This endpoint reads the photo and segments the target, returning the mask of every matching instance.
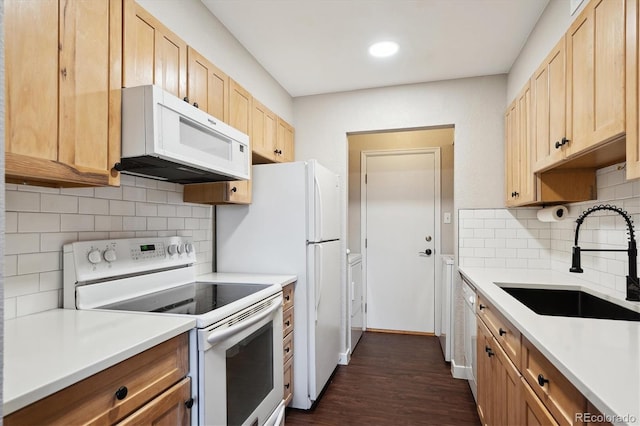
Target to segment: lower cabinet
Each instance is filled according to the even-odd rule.
[[[5,425],[43,424],[54,425],[87,424],[114,424],[120,422],[124,424],[158,424],[189,425],[191,400],[190,380],[187,376],[188,370],[188,334],[185,333],[158,345],[68,387],[7,416],[3,420]]]
[[[584,425],[586,419],[599,414],[582,393],[575,388],[556,368],[487,301],[479,294],[477,314],[477,407],[482,425],[563,425]]]
[[[284,382],[283,380],[285,405],[289,404],[293,397],[293,352],[294,354],[293,330],[294,306],[293,308],[294,292],[294,287],[295,283],[290,283],[283,288],[283,296],[284,300],[283,307],[283,344]]]

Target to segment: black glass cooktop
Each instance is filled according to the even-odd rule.
[[[133,311],[138,312],[155,312],[176,313],[194,315],[200,315],[221,307],[268,287],[270,285],[258,284],[244,284],[196,282],[130,299],[120,302],[99,307],[100,309]]]

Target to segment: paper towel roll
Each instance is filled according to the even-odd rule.
[[[539,221],[544,222],[555,222],[563,220],[567,217],[568,213],[568,209],[564,206],[554,206],[550,207],[543,208],[537,211],[537,217]]]

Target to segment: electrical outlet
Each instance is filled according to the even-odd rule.
[[[451,222],[451,213],[449,212],[444,212],[443,215],[443,222],[446,224],[450,224]]]

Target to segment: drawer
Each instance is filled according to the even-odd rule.
[[[549,411],[542,403],[525,380],[521,377],[521,381],[523,400],[522,424],[527,426],[532,425],[540,425],[559,426]]]
[[[293,354],[293,348],[294,350],[293,341],[293,333],[289,333],[284,337],[283,342],[283,354],[284,360],[285,362],[291,358]]]
[[[61,425],[90,423],[105,424],[112,424],[124,418],[166,390],[186,376],[188,371],[188,335],[185,333],[132,357],[5,417],[4,424],[8,426],[22,424],[57,424]],[[115,394],[119,391],[120,400]]]
[[[521,371],[523,376],[538,397],[548,409],[559,424],[564,425],[585,424],[576,420],[576,413],[585,413],[587,408],[587,400],[531,343],[523,338],[522,353],[522,366]]]
[[[480,295],[478,295],[477,311],[478,317],[482,319],[515,366],[520,368],[521,357],[520,353],[521,349],[521,333],[514,327],[490,304]]]
[[[285,405],[287,405],[291,402],[293,395],[293,367],[292,369],[293,362],[292,358],[284,364],[284,378],[283,383],[284,389],[284,393],[283,397],[285,401]]]
[[[191,423],[191,409],[187,404],[191,399],[191,385],[190,378],[187,377],[148,403],[118,424],[118,426],[150,425],[167,424],[178,426],[189,426]]]
[[[294,308],[292,307],[283,312],[283,336],[285,336],[290,333],[293,329],[293,320]]]
[[[292,307],[293,307],[294,297],[294,291],[295,283],[291,283],[283,287],[283,310],[286,310]]]

